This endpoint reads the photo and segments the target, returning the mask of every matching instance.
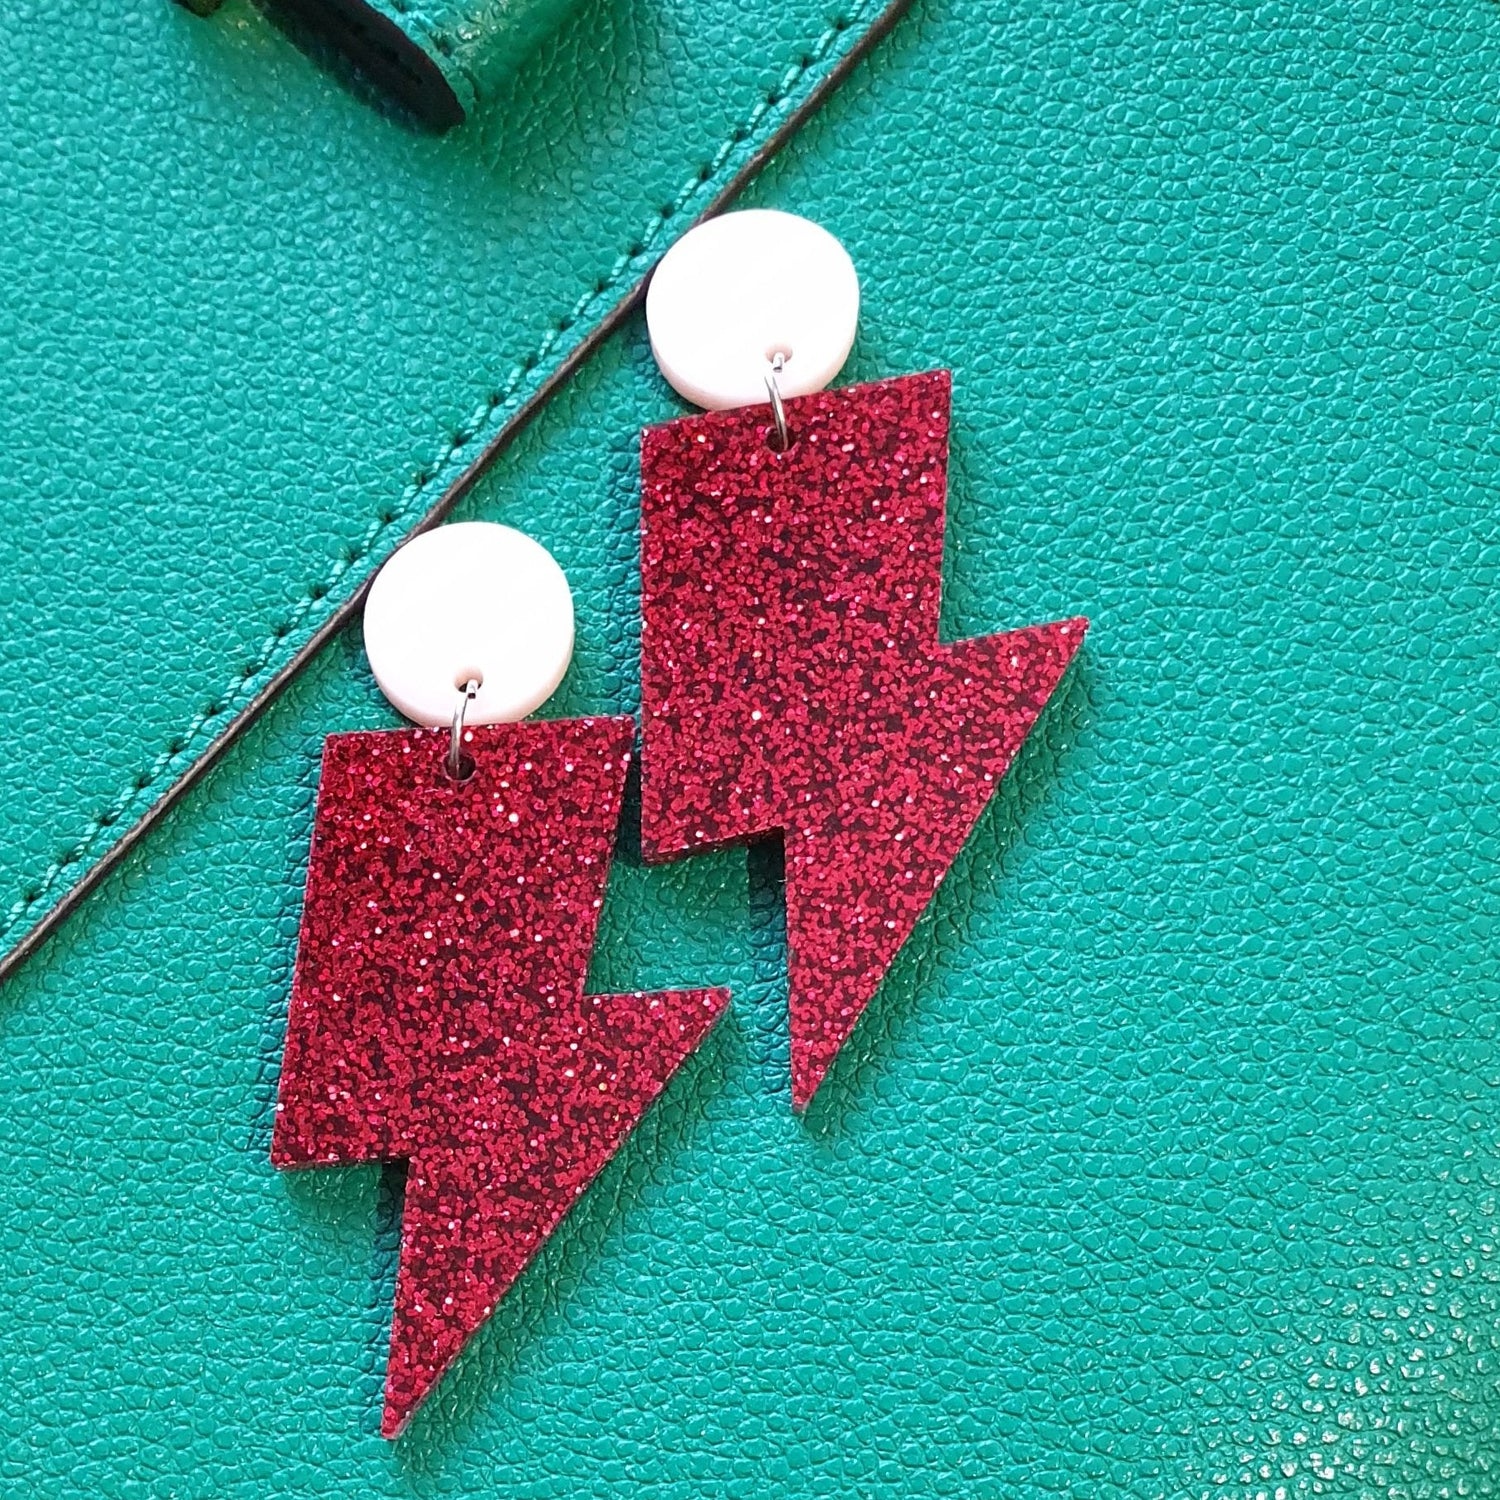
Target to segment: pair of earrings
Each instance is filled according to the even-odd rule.
[[[950,384],[945,371],[828,392],[853,343],[860,289],[849,257],[827,231],[791,215],[755,210],[712,220],[680,240],[658,267],[646,304],[653,354],[675,389],[709,411],[642,434],[642,848],[648,861],[781,833],[785,854],[793,1106],[804,1109],[1079,647],[1087,622],[1074,620],[944,645],[938,638]],[[325,747],[272,1151],[278,1168],[402,1159],[410,1161],[382,1432],[392,1438],[728,1005],[724,988],[591,996],[584,989],[636,727],[631,717],[526,721],[561,681],[573,649],[573,611],[565,578],[546,551],[512,529],[477,523],[431,531],[398,551],[373,584],[364,618],[367,651],[380,687],[418,729],[333,735]]]

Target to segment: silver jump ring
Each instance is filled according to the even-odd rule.
[[[466,709],[476,696],[480,685],[478,680],[470,678],[463,686],[452,718],[449,749],[445,767],[449,778],[454,781],[462,780],[462,768],[461,747]]]
[[[786,355],[779,351],[772,356],[771,369],[765,378],[774,420],[777,441],[774,446],[777,452],[785,452],[792,445],[778,378],[785,365]]]

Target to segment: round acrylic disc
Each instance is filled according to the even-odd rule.
[[[570,590],[561,568],[546,549],[510,526],[473,521],[439,527],[410,540],[385,563],[372,584],[364,612],[364,644],[379,688],[399,711],[419,724],[436,726],[450,723],[466,681],[479,681],[478,693],[464,712],[467,724],[517,722],[545,702],[561,681],[570,662],[574,638],[574,614]]]
[[[766,377],[779,353],[785,362],[777,378],[782,396],[791,397],[821,390],[838,374],[852,346],[858,321],[859,283],[853,264],[840,243],[822,227],[797,216],[775,210],[749,210],[722,215],[692,229],[668,251],[655,272],[647,293],[646,314],[653,353],[668,382],[689,401],[713,410],[767,402]]]

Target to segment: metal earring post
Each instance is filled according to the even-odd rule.
[[[772,356],[770,372],[766,375],[765,380],[771,404],[777,440],[774,446],[776,451],[785,452],[792,445],[778,378],[784,368],[786,360],[785,354],[779,351]]]
[[[461,744],[467,706],[476,697],[480,683],[471,677],[460,690],[460,697],[452,718],[449,749],[445,765],[449,778],[454,781],[462,780]]]

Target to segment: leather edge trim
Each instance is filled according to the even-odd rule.
[[[402,26],[399,14],[382,0],[273,0],[313,34],[375,82],[387,96],[394,99],[428,127],[441,132],[463,123],[475,100],[476,88],[466,69],[456,64],[445,69],[443,48],[414,11],[407,18],[411,30]]]
[[[35,954],[115,868],[126,859],[225,755],[284,689],[361,608],[374,572],[308,636],[293,654],[113,844],[109,846],[0,959],[1,987]],[[550,399],[637,308],[664,249],[645,265],[635,280],[514,411],[436,501],[401,538],[402,543],[442,522]],[[722,213],[898,22],[913,0],[889,0],[849,47],[723,185],[689,227]]]

